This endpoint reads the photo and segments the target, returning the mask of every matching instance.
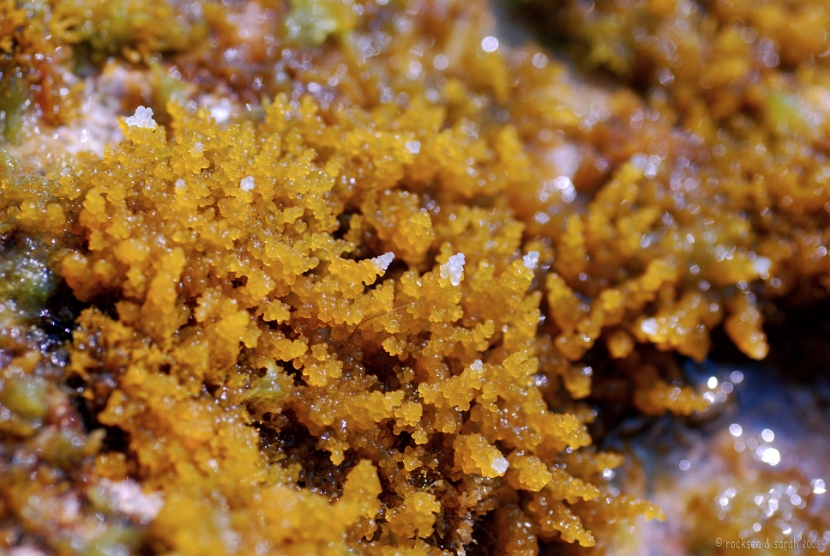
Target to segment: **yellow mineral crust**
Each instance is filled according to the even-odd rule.
[[[772,40],[797,40],[797,47],[781,44],[779,58],[797,64],[801,52],[820,54],[816,36],[801,37],[770,23],[777,12],[772,1],[757,15],[735,3],[704,17],[689,2],[646,2],[639,10],[607,8],[596,27],[574,2],[555,8],[579,24],[571,27],[587,61],[616,73],[622,84],[607,90],[581,82],[537,45],[508,48],[493,36],[493,16],[485,2],[338,2],[329,0],[152,5],[149,1],[128,4],[141,17],[125,17],[112,2],[75,2],[31,11],[34,25],[65,23],[65,34],[51,36],[63,53],[49,60],[68,64],[69,52],[152,76],[145,90],[125,91],[119,105],[122,140],[106,146],[102,156],[38,151],[39,156],[19,163],[11,146],[3,156],[0,205],[4,250],[12,237],[1,301],[0,424],[26,456],[0,477],[0,516],[59,554],[105,537],[122,511],[100,492],[139,485],[146,506],[158,510],[147,519],[132,518],[108,543],[147,553],[203,554],[459,554],[476,547],[495,554],[538,554],[541,541],[555,549],[603,545],[603,539],[638,517],[661,518],[652,504],[613,491],[604,477],[623,460],[594,448],[588,427],[599,417],[585,399],[622,385],[624,400],[642,413],[689,415],[709,404],[691,386],[679,382],[669,354],[706,358],[720,324],[739,350],[758,360],[767,354],[763,318],[775,309],[769,302],[786,294],[819,297],[829,287],[826,227],[830,188],[825,186],[828,78],[815,66],[796,73],[799,86],[750,51],[741,29],[707,23],[709,17],[731,22],[733,8]],[[638,51],[660,67],[664,50],[638,49],[620,32],[646,19],[650,32],[675,38],[684,51],[710,53],[714,65],[673,64],[673,79],[645,95],[624,82],[639,65]],[[71,325],[65,361],[46,361],[60,350],[27,331],[27,303],[62,279],[84,308]],[[20,104],[25,142],[73,117],[77,91],[55,104],[58,120],[43,115],[46,100]],[[0,44],[18,71],[31,71],[29,49],[58,53],[56,45],[31,42],[23,32]],[[66,527],[52,540],[57,510],[35,505],[38,491],[54,508],[81,507],[82,535]]]
[[[417,136],[400,122],[413,120],[403,108],[391,124],[370,124],[375,133],[356,130],[349,111],[320,114],[319,106],[308,97],[297,103],[280,96],[266,106],[263,121],[233,123],[221,129],[203,109],[193,113],[171,103],[171,128],[159,127],[143,110],[121,122],[125,141],[106,150],[105,156],[58,177],[56,194],[77,211],[77,224],[89,238],[87,249],[67,251],[59,270],[79,299],[93,301],[105,294],[116,298],[114,316],[89,308],[81,316],[72,349],[71,370],[93,384],[101,373],[112,373],[117,382],[98,418],[101,424],[127,431],[138,475],[147,490],[164,493],[165,505],[151,529],[174,550],[197,555],[211,545],[246,553],[265,543],[289,554],[326,549],[334,554],[358,544],[370,552],[386,544],[418,547],[415,538],[431,538],[440,514],[445,538],[465,545],[473,512],[486,512],[479,489],[493,490],[493,496],[544,489],[558,516],[580,532],[579,519],[566,505],[585,494],[583,482],[562,470],[548,471],[562,449],[576,449],[591,443],[579,416],[550,412],[532,378],[539,370],[536,342],[541,294],[531,289],[535,274],[520,253],[521,228],[503,208],[490,210],[447,204],[452,217],[416,210],[422,201],[408,193],[380,190],[371,180],[343,190],[358,167]],[[405,245],[391,235],[383,247],[415,267],[434,245],[440,248],[431,270],[393,269],[391,258],[354,260],[355,242],[332,235],[344,206],[364,198],[379,216],[410,214],[429,234],[409,234]],[[288,419],[303,427],[346,478],[340,500],[333,505],[322,494],[296,489],[301,465],[283,450],[261,451],[254,422],[279,430]],[[362,156],[335,148],[358,131],[363,138]],[[415,165],[414,154],[402,147],[394,161],[403,176]],[[378,473],[392,497],[380,504]],[[412,438],[401,461],[400,435]],[[588,543],[590,535],[568,535],[562,538]],[[187,508],[193,497],[208,499],[197,508]],[[424,151],[440,138],[422,138]]]

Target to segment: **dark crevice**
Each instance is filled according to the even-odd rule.
[[[318,438],[310,434],[308,430],[299,423],[291,410],[287,410],[275,421],[283,426],[278,429],[272,428],[271,423],[260,423],[257,427],[260,433],[260,448],[264,453],[273,455],[282,454],[279,462],[283,465],[299,464],[301,468],[299,475],[299,486],[333,499],[339,498],[342,494],[348,472],[360,461],[351,451],[346,452],[344,461],[338,465],[332,464],[330,452],[317,449]]]
[[[39,314],[40,319],[39,326],[54,342],[61,344],[70,341],[76,320],[82,311],[91,305],[77,299],[69,286],[62,279],[52,294],[47,300],[43,309]]]

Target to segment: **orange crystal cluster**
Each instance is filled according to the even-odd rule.
[[[787,294],[814,297],[827,283],[827,213],[825,113],[819,70],[800,69],[798,87],[769,70],[758,105],[714,109],[733,91],[668,87],[641,94],[629,87],[604,88],[584,83],[536,44],[507,49],[493,35],[493,16],[485,2],[299,0],[171,6],[162,15],[183,23],[168,41],[141,17],[129,24],[106,1],[76,12],[62,48],[114,56],[100,72],[129,71],[148,78],[120,92],[120,142],[106,146],[101,156],[38,150],[44,107],[34,103],[16,149],[8,146],[0,200],[6,243],[31,237],[43,254],[36,261],[66,283],[84,309],[76,317],[64,360],[52,360],[20,312],[20,284],[9,279],[3,290],[2,429],[5,468],[28,480],[0,482],[5,543],[31,542],[60,553],[98,546],[183,554],[451,554],[456,553],[537,554],[541,544],[612,545],[615,526],[640,516],[660,517],[659,508],[612,490],[605,478],[623,459],[594,449],[587,429],[599,415],[584,398],[618,396],[646,414],[689,414],[709,404],[680,379],[668,351],[703,360],[710,348],[710,332],[720,325],[746,355],[762,359],[768,350],[762,324],[766,300]],[[649,17],[696,22],[690,2],[648,2]],[[637,66],[629,58],[602,58],[598,45],[593,59],[625,74]],[[114,37],[89,22],[101,12],[122,25]],[[706,23],[686,26],[685,41],[708,38]],[[138,492],[141,508],[123,504],[123,492]],[[68,107],[84,97],[81,88],[65,95]]]
[[[134,472],[147,490],[164,492],[165,504],[151,529],[175,551],[197,554],[235,538],[235,550],[251,554],[263,543],[297,555],[356,544],[385,554],[385,546],[424,552],[434,543],[456,550],[472,541],[475,523],[490,512],[529,512],[540,525],[505,532],[533,550],[536,534],[591,545],[595,542],[576,512],[604,512],[610,520],[620,499],[594,507],[568,504],[599,499],[602,492],[589,483],[608,466],[602,456],[569,469],[567,456],[591,443],[584,424],[593,415],[587,406],[552,413],[537,378],[566,371],[568,363],[538,331],[541,294],[533,288],[537,267],[522,255],[522,229],[505,207],[470,207],[464,184],[447,178],[431,203],[415,192],[435,179],[426,170],[434,158],[468,159],[474,147],[488,147],[482,164],[502,165],[504,175],[514,175],[512,159],[499,155],[514,132],[501,130],[482,144],[446,149],[441,143],[442,118],[420,102],[370,119],[356,110],[324,114],[310,97],[294,103],[280,97],[265,106],[261,123],[235,123],[221,129],[204,109],[193,114],[172,104],[170,133],[150,120],[148,127],[122,125],[126,140],[103,157],[58,178],[56,193],[68,203],[77,198],[77,224],[89,239],[85,249],[70,251],[61,260],[60,273],[81,301],[93,301],[110,292],[116,315],[89,308],[79,318],[69,369],[93,386],[102,374],[116,378],[111,391],[90,388],[87,395],[103,404],[97,421],[128,433],[131,465],[115,469],[99,460],[100,470],[112,481]],[[294,439],[329,461],[330,485],[317,485],[309,476],[319,472],[292,458]],[[255,425],[275,437],[262,451]],[[372,254],[389,252],[393,256],[354,257],[369,244]],[[546,375],[540,375],[540,350],[547,350]],[[309,489],[295,490],[302,474]],[[422,129],[424,119],[435,121],[434,129]],[[194,507],[193,499],[218,500]],[[284,524],[287,515],[295,515],[295,525]],[[407,233],[382,234],[383,228]]]

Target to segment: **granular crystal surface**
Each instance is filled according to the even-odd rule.
[[[714,341],[728,341],[747,358],[764,359],[770,350],[764,320],[782,319],[786,303],[816,304],[830,289],[830,142],[830,75],[826,61],[830,12],[817,1],[697,2],[690,0],[523,3],[543,33],[563,46],[556,53],[533,41],[512,45],[496,36],[494,13],[484,0],[256,0],[0,2],[0,554],[412,555],[581,553],[622,554],[641,522],[665,516],[657,504],[619,489],[611,480],[625,459],[596,443],[621,415],[697,417],[713,411],[718,396],[684,379],[681,362],[706,360]],[[755,509],[741,493],[737,521],[713,513],[697,498],[686,507],[701,527],[738,533]],[[813,507],[791,497],[788,509],[804,538],[830,539]],[[769,466],[761,479],[779,490],[797,479]],[[735,456],[724,481],[745,465]]]

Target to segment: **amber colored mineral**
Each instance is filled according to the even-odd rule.
[[[0,551],[21,546],[61,554],[169,553],[182,554],[525,554],[606,545],[621,525],[662,515],[658,507],[610,488],[606,478],[623,458],[596,450],[588,429],[599,417],[594,401],[613,398],[647,415],[690,414],[709,404],[678,376],[674,356],[704,360],[719,326],[741,351],[759,360],[769,351],[762,323],[780,297],[820,298],[828,287],[830,95],[821,10],[811,19],[795,8],[802,33],[774,26],[781,3],[718,2],[712,11],[691,0],[604,3],[562,2],[545,8],[569,25],[560,32],[582,63],[611,75],[613,86],[594,85],[535,43],[509,46],[499,41],[489,4],[478,0],[292,0],[173,2],[86,0],[29,3],[0,0],[2,167],[0,171]]]

